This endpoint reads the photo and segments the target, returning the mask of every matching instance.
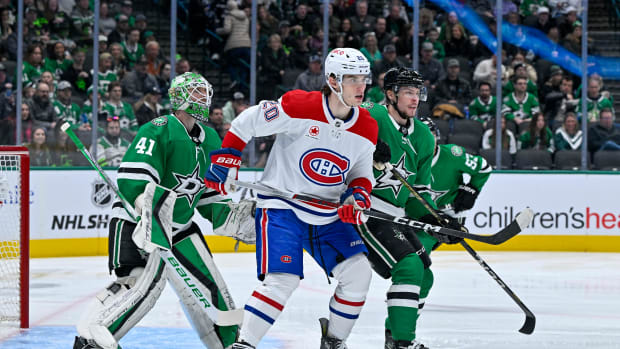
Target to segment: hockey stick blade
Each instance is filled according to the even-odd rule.
[[[521,232],[530,222],[533,216],[532,210],[528,208],[518,214],[516,220],[512,222],[506,227],[495,234],[491,235],[481,235],[473,234],[458,230],[451,229],[429,224],[405,217],[398,217],[377,211],[369,210],[362,212],[366,216],[388,221],[398,224],[405,225],[431,233],[437,233],[464,238],[489,244],[496,245],[503,243]],[[257,183],[253,183],[235,180],[232,185],[254,190],[267,195],[314,203],[335,208],[339,207],[338,203],[311,196],[286,192]]]
[[[107,175],[101,167],[95,160],[90,152],[85,147],[71,128],[69,123],[65,122],[60,129],[64,131],[75,144],[83,155],[90,163],[104,181],[120,199],[122,205],[129,216],[135,220],[138,216],[135,210],[124,197],[116,185]],[[209,302],[197,295],[198,288],[191,293],[197,298],[197,302],[201,304],[205,304],[205,312],[210,319],[216,324],[220,326],[229,326],[241,324],[243,320],[243,308],[224,311],[217,309],[211,304],[206,305],[204,302]],[[194,276],[184,271],[182,276],[178,274],[179,270],[181,266],[172,252],[169,250],[159,248],[159,252],[164,262],[172,269],[177,271],[177,273],[171,272],[170,274],[182,279],[187,285],[194,285],[197,283]]]

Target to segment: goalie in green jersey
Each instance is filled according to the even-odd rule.
[[[374,156],[376,167],[374,171],[376,184],[372,191],[373,209],[399,217],[406,216],[439,226],[437,221],[400,181],[392,176],[391,168],[400,173],[422,196],[432,207],[436,208],[431,196],[431,164],[435,147],[435,139],[427,126],[415,118],[419,102],[426,99],[424,80],[420,74],[408,68],[392,68],[385,74],[384,85],[387,105],[363,104],[377,121],[379,128],[379,140]],[[386,332],[385,349],[419,349],[427,348],[416,340],[416,322],[433,282],[433,275],[430,269],[430,252],[439,242],[456,243],[462,239],[440,235],[433,236],[405,226],[369,218],[366,223],[357,227],[369,251],[368,257],[375,271],[384,278],[391,278],[392,284],[387,293],[388,317],[385,322]],[[448,217],[451,226],[459,230],[458,221]]]
[[[140,219],[134,219],[123,209],[120,201],[115,201],[109,228],[109,270],[115,273],[117,279],[100,292],[78,324],[74,348],[95,348],[118,349],[118,341],[149,312],[159,297],[168,280],[179,297],[190,322],[208,349],[222,349],[231,347],[237,336],[238,326],[218,326],[205,314],[204,305],[193,296],[198,292],[207,299],[206,303],[224,311],[234,308],[233,300],[216,266],[199,226],[192,220],[195,210],[212,222],[215,233],[234,237],[251,244],[255,238],[252,202],[233,203],[224,201],[218,192],[206,188],[202,179],[210,164],[208,153],[221,147],[221,140],[216,131],[200,123],[207,121],[213,91],[211,85],[200,74],[186,73],[173,79],[169,93],[173,109],[172,114],[156,118],[139,129],[137,135],[125,154],[118,170],[117,179],[119,191],[129,203],[134,205]],[[185,271],[198,281],[195,285],[188,284],[181,278],[167,277],[176,271],[160,258],[159,248],[153,248],[157,232],[163,232],[157,242],[164,241]]]
[[[434,194],[434,200],[439,210],[459,220],[463,225],[462,213],[473,207],[480,191],[490,176],[492,168],[483,157],[467,153],[463,147],[453,144],[442,144],[436,146],[432,164],[432,180],[431,187]],[[439,130],[430,117],[419,117],[422,122],[427,125],[437,140],[441,137]]]

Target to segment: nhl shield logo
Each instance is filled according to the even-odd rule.
[[[100,180],[96,180],[92,183],[93,189],[91,195],[91,200],[95,206],[102,207],[106,207],[112,203],[114,194],[112,190],[109,185],[107,185],[104,181]]]

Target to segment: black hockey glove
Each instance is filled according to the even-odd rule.
[[[391,151],[389,145],[380,139],[377,140],[376,148],[373,154],[373,162],[378,170],[382,171],[385,166],[384,164],[390,162],[391,158]]]
[[[440,226],[448,228],[455,230],[460,230],[464,227],[459,223],[457,219],[450,216],[442,212],[437,212],[441,218],[443,222],[438,222],[436,218],[431,214],[423,215],[419,220],[426,223]],[[463,238],[437,233],[430,234],[437,239],[439,243],[453,244],[460,243],[463,239]]]
[[[474,205],[479,192],[477,189],[471,186],[464,184],[459,186],[458,192],[453,203],[453,206],[456,213],[467,210],[471,209]]]

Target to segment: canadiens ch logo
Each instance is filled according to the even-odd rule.
[[[350,160],[342,155],[327,149],[318,148],[309,150],[302,155],[299,163],[300,169],[305,178],[316,184],[323,186],[334,186],[339,185],[345,182],[345,177],[346,173],[349,169]]]
[[[286,263],[287,264],[292,262],[292,257],[288,255],[282,255],[280,258],[280,259],[282,263]]]
[[[107,185],[104,181],[100,180],[96,180],[92,183],[93,189],[91,196],[91,200],[95,206],[102,207],[108,206],[112,203],[113,197],[113,192],[109,185]]]

